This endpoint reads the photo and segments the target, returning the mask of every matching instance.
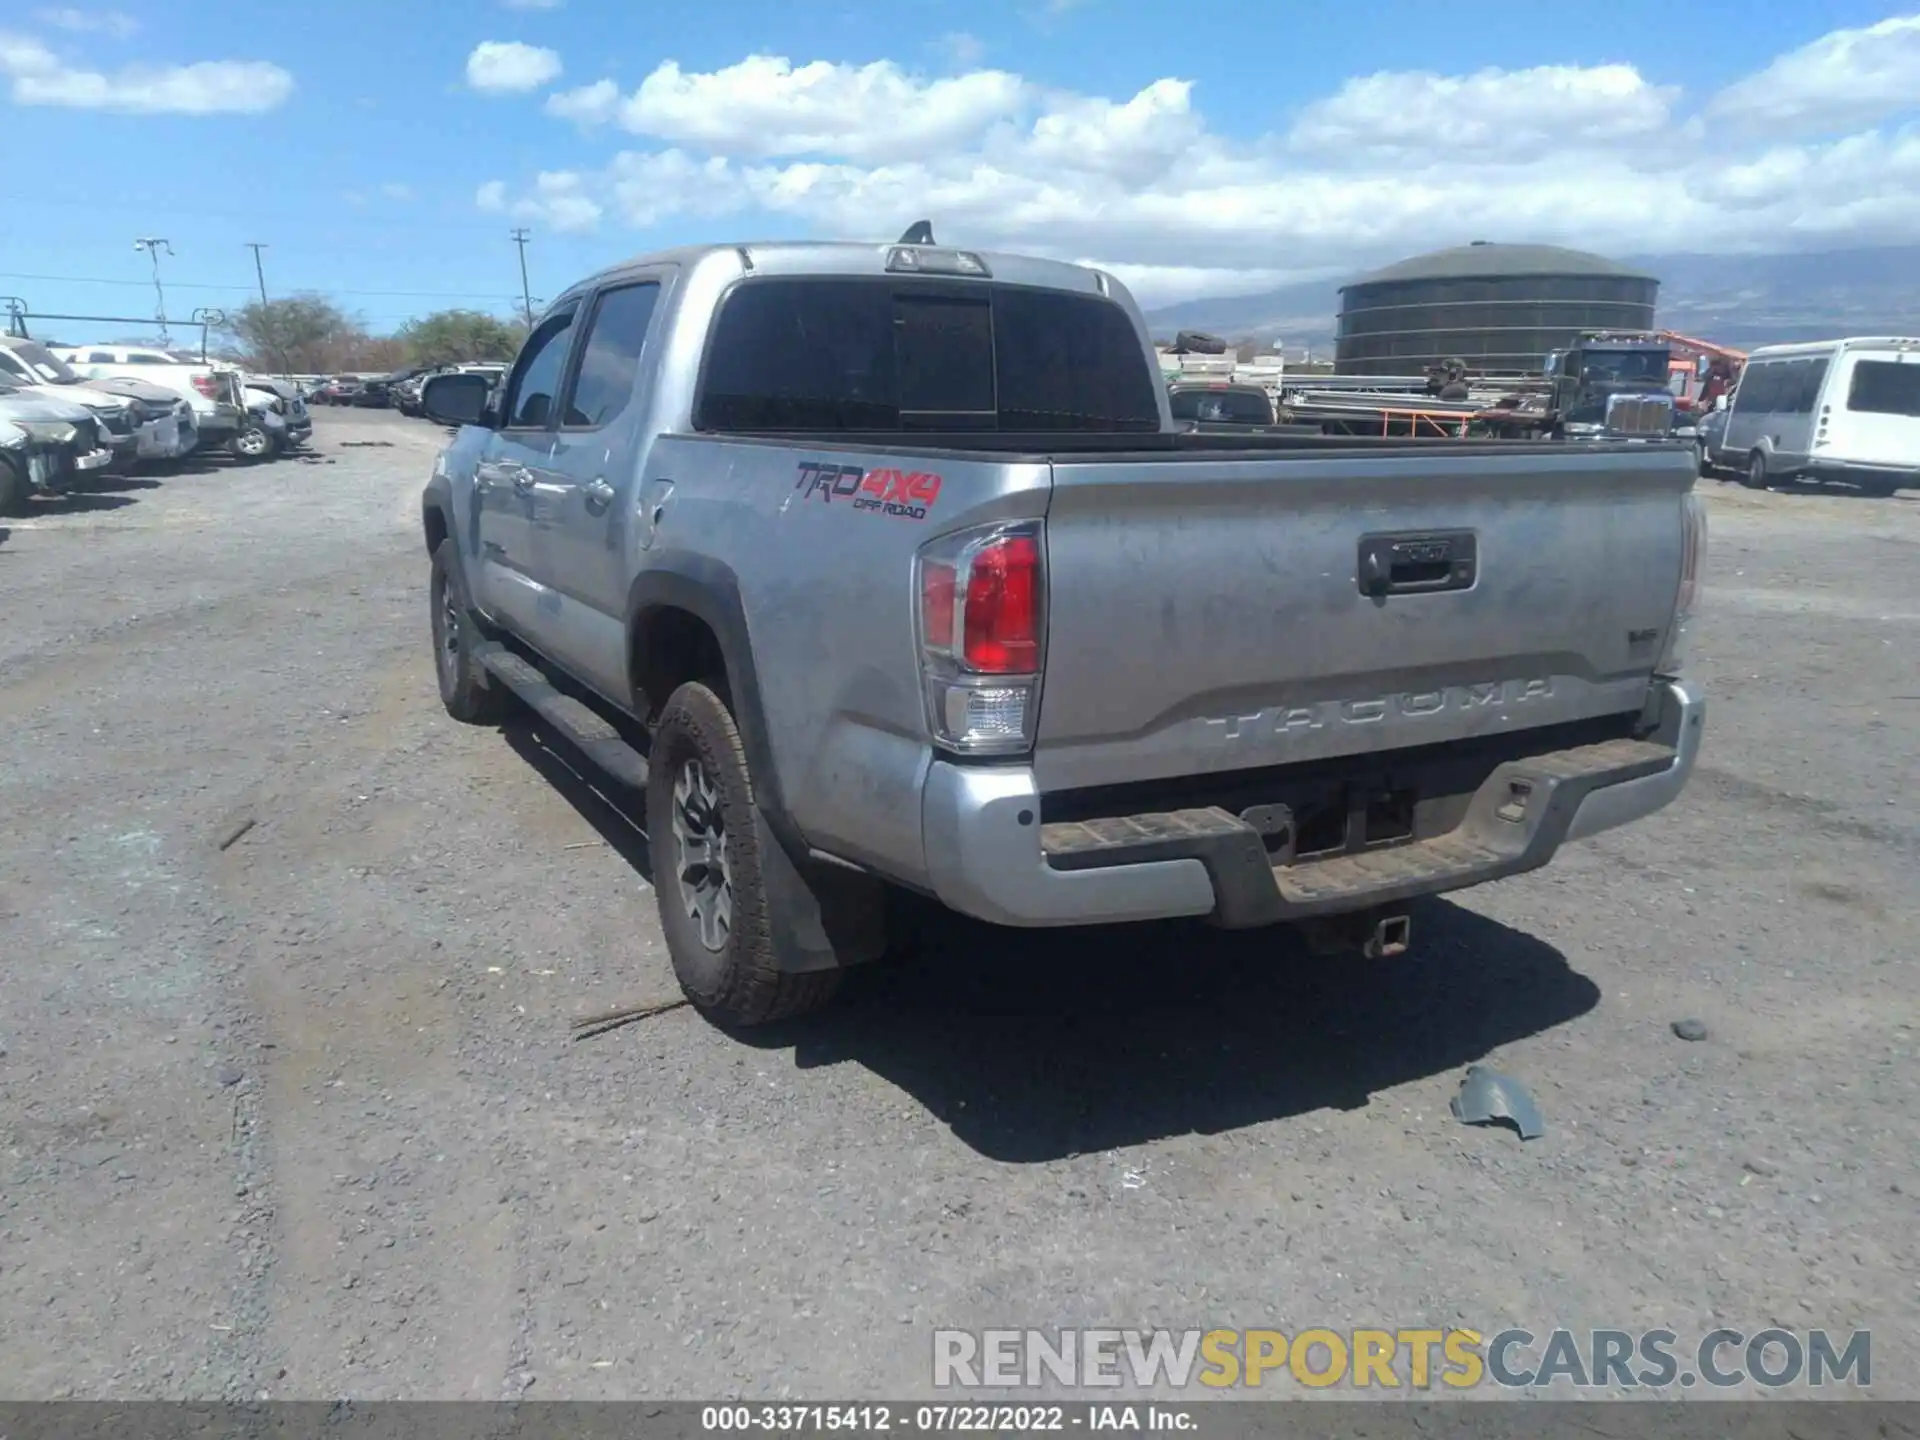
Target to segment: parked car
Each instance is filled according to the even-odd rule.
[[[153,347],[89,346],[59,348],[52,351],[88,381],[122,378],[142,380],[164,388],[185,399],[193,410],[196,448],[226,448],[239,431],[246,414],[238,369]]]
[[[312,436],[312,419],[297,384],[270,376],[248,375],[245,379],[250,408],[256,408],[263,400],[271,412],[284,418],[284,447],[303,446]]]
[[[1749,355],[1706,459],[1712,464],[1739,472],[1747,486],[1758,489],[1789,480],[1842,481],[1873,495],[1891,495],[1903,487],[1920,488],[1920,339],[1896,337],[1851,337],[1837,340],[1764,347]]]
[[[60,398],[55,391],[16,385],[10,375],[0,375],[0,517],[21,514],[35,493],[58,493],[78,487],[87,477],[105,469],[114,459],[113,451],[103,443],[98,417],[88,407]]]
[[[1409,900],[1539,868],[1565,843],[1641,818],[1673,801],[1693,768],[1705,721],[1700,690],[1679,675],[1705,535],[1691,458],[1681,446],[1369,440],[1179,432],[1141,315],[1117,278],[1072,264],[939,248],[924,235],[901,245],[724,244],[631,261],[570,287],[540,319],[499,389],[472,375],[435,376],[422,390],[428,417],[462,427],[436,460],[421,501],[433,647],[442,704],[460,721],[493,722],[515,696],[616,783],[641,789],[665,942],[682,991],[709,1017],[744,1025],[810,1010],[831,995],[842,968],[883,954],[893,886],[1002,926],[1058,926],[1203,916],[1226,928],[1300,922],[1324,945],[1396,955],[1410,939]]]
[[[390,408],[392,387],[398,382],[391,376],[371,377],[362,381],[359,389],[352,398],[351,404],[360,408]]]
[[[39,342],[10,336],[0,337],[0,374],[21,390],[84,406],[99,423],[102,441],[114,455],[107,472],[130,469],[138,455],[142,430],[149,432],[151,439],[172,409],[157,410],[141,400],[85,382]]]
[[[311,403],[334,406],[350,403],[351,396],[358,391],[360,381],[352,377],[336,376],[323,382],[309,397]]]
[[[427,379],[442,371],[434,370],[411,377],[394,386],[392,392],[392,405],[404,415],[415,416],[420,414],[420,397],[421,389]]]

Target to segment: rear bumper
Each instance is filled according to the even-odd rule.
[[[923,826],[928,876],[936,895],[951,908],[996,923],[1026,927],[1104,923],[1204,915],[1231,929],[1340,914],[1479,884],[1543,866],[1562,845],[1650,815],[1676,798],[1695,763],[1704,726],[1704,700],[1692,686],[1668,680],[1658,689],[1655,728],[1646,740],[1612,740],[1501,764],[1480,787],[1458,828],[1430,840],[1275,867],[1260,834],[1246,820],[1217,808],[1054,825],[1041,824],[1039,794],[1030,768],[932,764],[924,795]]]
[[[1802,473],[1818,480],[1832,480],[1868,486],[1891,486],[1899,488],[1920,488],[1920,469],[1910,465],[1882,465],[1858,462],[1815,460],[1806,465]]]

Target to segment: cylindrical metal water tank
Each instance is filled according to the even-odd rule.
[[[1402,261],[1343,286],[1335,369],[1342,374],[1414,375],[1437,362],[1458,357],[1474,372],[1535,372],[1549,351],[1563,348],[1583,329],[1652,329],[1659,281],[1599,256],[1555,246],[1477,242]]]

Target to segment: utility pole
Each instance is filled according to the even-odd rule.
[[[163,246],[171,257],[174,253],[171,248],[170,241],[163,237],[138,237],[134,242],[135,251],[144,251],[149,254],[158,303],[156,318],[159,326],[162,346],[170,343],[165,310],[164,293],[161,282],[159,262],[159,250]]]
[[[518,247],[523,289],[523,312],[526,325],[530,331],[533,325],[533,316],[526,260],[526,247],[529,237],[529,231],[522,226],[511,230],[511,237]]]
[[[253,252],[255,262],[261,302],[263,308],[269,303],[265,283],[261,251],[267,247],[264,243],[256,242],[246,242],[244,246]]]
[[[261,242],[245,242],[245,247],[253,251],[261,303],[261,320],[269,342],[281,361],[283,377],[291,382],[292,374],[287,354],[277,335],[277,326],[271,311],[264,279],[263,262],[261,252],[268,246]]]

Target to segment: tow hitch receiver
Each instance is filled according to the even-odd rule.
[[[1390,958],[1404,954],[1409,949],[1411,934],[1411,923],[1409,915],[1402,914],[1384,917],[1377,920],[1370,936],[1363,947],[1363,954],[1370,959]]]
[[[1392,958],[1405,954],[1411,943],[1411,917],[1404,913],[1383,913],[1378,910],[1364,910],[1303,922],[1301,930],[1310,948],[1319,955],[1350,954],[1357,951],[1368,959]]]

